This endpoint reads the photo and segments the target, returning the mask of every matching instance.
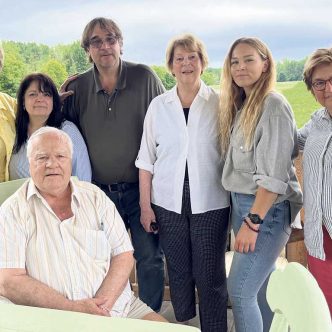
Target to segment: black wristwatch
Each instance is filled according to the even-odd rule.
[[[247,213],[249,214],[247,216],[253,224],[262,224],[263,222],[263,218],[262,220],[258,214]]]

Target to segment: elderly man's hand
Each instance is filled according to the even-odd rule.
[[[104,298],[92,298],[90,299],[86,299],[73,301],[73,304],[72,311],[80,312],[97,315],[105,316],[109,316],[109,312],[105,310],[102,309],[105,304],[108,301]]]

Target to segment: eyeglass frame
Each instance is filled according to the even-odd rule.
[[[186,58],[189,63],[194,63],[201,58],[197,51],[196,53],[193,53],[187,56],[177,56],[179,57],[174,56],[173,59],[173,63],[178,64],[183,64],[185,61]]]
[[[332,77],[328,78],[330,79],[324,80],[320,79],[316,81],[311,84],[312,88],[317,91],[324,91],[326,89],[326,85],[328,81],[332,87]],[[322,88],[317,88],[317,83],[321,83],[323,84]]]
[[[98,38],[100,37],[93,39],[89,40],[89,47],[96,48],[94,49],[99,49],[106,43],[110,46],[111,46],[115,45],[118,40],[119,40],[118,36],[114,35],[109,35],[108,37],[107,35],[105,39]]]

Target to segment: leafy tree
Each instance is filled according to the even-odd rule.
[[[49,59],[55,57],[53,51],[49,46],[41,44],[37,44],[33,42],[27,43],[15,42],[22,57],[27,67],[27,72],[36,72],[40,71],[40,67]]]
[[[66,78],[67,78],[68,74],[64,65],[57,60],[53,59],[52,60],[48,60],[41,68],[41,72],[48,74],[53,80],[58,88],[59,88]]]
[[[26,74],[26,67],[25,63],[22,58],[16,45],[10,42],[4,42],[3,45],[5,55],[3,71],[0,74],[0,91],[7,93],[15,98],[20,83]]]
[[[61,62],[65,64],[67,71],[69,75],[86,71],[91,65],[88,60],[88,58],[84,51],[81,47],[79,41],[76,41],[68,45],[58,45],[55,47],[55,51],[58,55],[61,60]]]
[[[277,75],[277,81],[279,82],[283,82],[287,81],[286,74],[283,72],[278,72]]]
[[[303,59],[299,61],[293,60],[285,59],[280,62],[277,63],[277,80],[280,81],[298,81],[302,80],[302,76],[304,65],[306,59]]]
[[[175,86],[176,82],[175,78],[170,74],[166,68],[167,67],[161,66],[154,66],[156,65],[150,67],[156,72],[156,73],[162,82],[165,88],[168,90]]]
[[[207,85],[211,86],[212,85],[218,85],[220,82],[220,69],[216,68],[207,68],[203,73],[201,76],[202,79]]]
[[[73,62],[76,64],[76,71],[74,72],[69,72],[69,74],[73,74],[77,72],[83,72],[90,68],[91,67],[91,63],[89,62],[88,57],[85,52],[83,48],[80,45],[79,41],[77,41],[72,44],[71,49]]]

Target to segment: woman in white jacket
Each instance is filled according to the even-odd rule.
[[[209,62],[203,43],[191,34],[175,37],[169,44],[166,55],[166,61],[168,68],[176,79],[177,85],[171,90],[155,98],[150,104],[145,120],[141,145],[136,165],[140,170],[140,189],[141,223],[147,232],[155,231],[154,222],[158,222],[160,242],[165,254],[169,275],[171,297],[177,321],[186,321],[196,316],[195,303],[195,285],[198,291],[201,326],[202,331],[227,331],[227,295],[224,258],[229,216],[229,196],[222,186],[220,181],[223,167],[220,155],[218,141],[218,96],[214,90],[208,87],[199,78]]]

